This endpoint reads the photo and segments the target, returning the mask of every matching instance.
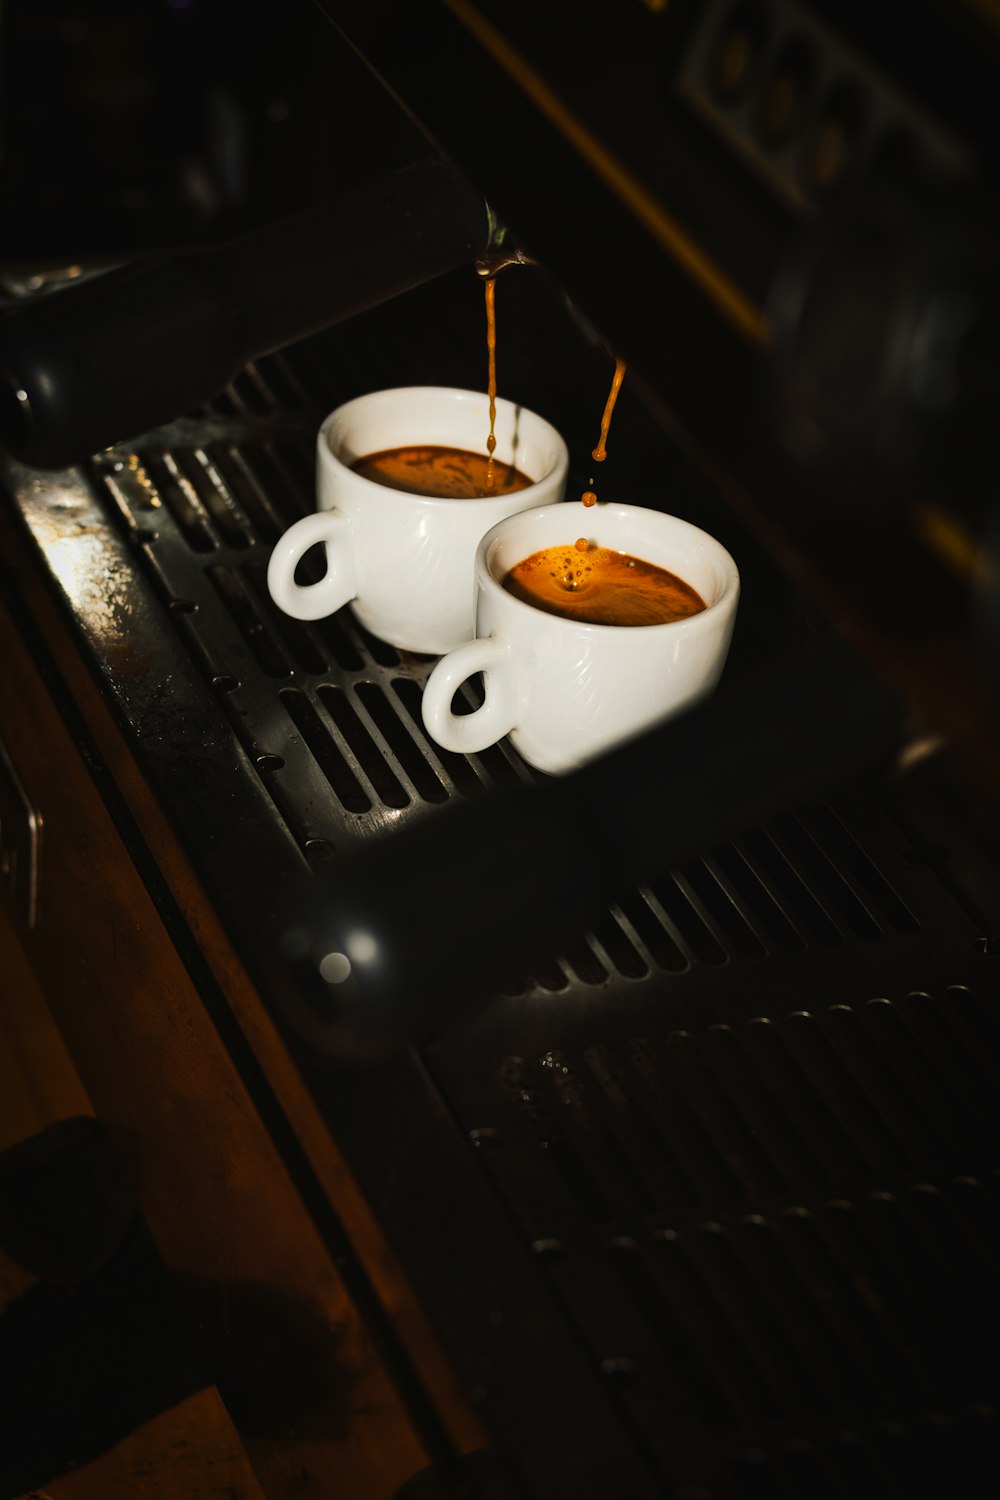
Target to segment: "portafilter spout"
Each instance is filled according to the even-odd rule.
[[[220,245],[137,262],[27,300],[0,316],[0,441],[16,459],[34,466],[55,468],[82,461],[101,449],[168,421],[216,395],[247,363],[416,287],[458,266],[478,264],[501,250],[505,264],[524,263],[485,201],[444,157],[431,156]]]
[[[487,242],[481,255],[476,258],[475,270],[484,280],[493,278],[501,271],[513,265],[537,264],[512,237],[508,226],[497,217],[492,207],[487,202],[486,207],[488,229]]]

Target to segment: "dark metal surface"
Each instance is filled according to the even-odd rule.
[[[345,192],[331,192],[311,207],[208,250],[153,258],[92,277],[6,310],[0,320],[0,436],[7,450],[24,462],[48,469],[86,460],[95,450],[123,440],[215,395],[249,362],[488,253],[491,224],[485,202],[443,159],[429,156]]]
[[[998,1235],[996,1062],[998,1047],[994,857],[920,790],[928,768],[893,782],[851,784],[622,893],[595,928],[468,1021],[367,1071],[339,1068],[292,1042],[301,1068],[389,1232],[501,1454],[524,1496],[891,1496],[971,1487],[981,1455],[995,1446]],[[438,753],[420,727],[419,693],[430,664],[365,636],[346,613],[315,626],[288,621],[271,607],[262,581],[269,548],[283,526],[313,506],[312,449],[318,418],[342,397],[377,383],[478,378],[480,290],[455,279],[246,372],[207,408],[75,471],[40,476],[5,464],[7,493],[89,651],[106,694],[231,935],[281,1020],[282,968],[264,941],[280,882],[443,806],[531,776],[507,746],[467,759]],[[824,628],[637,406],[624,398],[604,491],[671,506],[717,532],[738,558],[747,588],[730,670],[738,676],[788,638]],[[501,386],[563,426],[579,475],[610,372],[606,355],[542,297],[500,282],[499,297],[520,316],[501,323]],[[547,861],[559,881],[559,850],[525,848],[524,860]]]

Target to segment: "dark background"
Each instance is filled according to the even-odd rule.
[[[312,0],[247,5],[231,0],[11,0],[0,9],[0,261],[8,267],[64,259],[122,260],[161,248],[212,243],[307,205],[321,183],[342,185],[380,159],[392,164],[410,153],[410,132],[400,113],[398,138],[382,104],[377,129],[359,128],[378,90],[361,63],[355,62]]]

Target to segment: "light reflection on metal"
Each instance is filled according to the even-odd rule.
[[[345,953],[338,951],[332,951],[324,955],[319,964],[319,971],[322,978],[328,985],[338,985],[344,983],[350,977],[352,970],[352,963]]]
[[[43,472],[19,470],[21,506],[52,574],[74,612],[84,620],[94,639],[132,676],[152,669],[152,661],[137,653],[132,627],[135,602],[135,571],[127,556],[122,556],[108,532],[107,521],[98,508],[83,476],[78,470]]]
[[[371,933],[363,930],[350,932],[344,946],[355,964],[370,964],[378,958],[378,945]]]

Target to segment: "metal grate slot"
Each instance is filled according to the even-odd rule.
[[[773,900],[802,934],[824,946],[834,946],[843,942],[842,935],[786,855],[767,830],[754,830],[741,841],[755,873]]]
[[[566,1137],[556,1123],[547,1099],[540,1092],[537,1081],[522,1057],[510,1057],[505,1060],[501,1069],[501,1077],[531,1124],[555,1175],[560,1179],[579,1209],[593,1222],[607,1224],[612,1218],[611,1206],[588,1161]]]
[[[616,1270],[636,1305],[642,1318],[660,1345],[668,1354],[677,1374],[677,1383],[703,1422],[712,1430],[725,1430],[737,1426],[737,1417],[733,1405],[705,1358],[698,1339],[691,1337],[668,1299],[657,1290],[650,1272],[647,1256],[642,1254],[635,1241],[620,1238],[611,1245]]]
[[[305,482],[298,467],[293,472],[289,466],[297,464],[293,445],[283,444],[279,452],[273,444],[246,442],[241,447],[247,470],[253,481],[271,500],[273,509],[280,518],[281,530],[315,508],[315,479],[311,476]]]
[[[634,1073],[636,1085],[634,1094],[667,1154],[667,1158],[675,1161],[683,1178],[690,1182],[692,1202],[711,1202],[733,1197],[740,1187],[730,1164],[683,1091],[677,1086],[672,1065],[672,1055],[685,1039],[676,1034],[667,1039],[664,1058],[658,1056],[649,1040],[642,1037],[627,1043],[626,1053]]]
[[[497,1191],[510,1202],[520,1234],[535,1255],[562,1253],[566,1247],[562,1235],[578,1220],[580,1198],[571,1169],[567,1177],[550,1171],[546,1162],[543,1170],[533,1174],[529,1164],[547,1156],[548,1146],[543,1146],[553,1135],[539,1122],[537,1110],[521,1098],[522,1089],[513,1087],[510,1110],[505,1113],[502,1133],[494,1126],[476,1128],[468,1134],[480,1166],[492,1180]],[[501,1072],[507,1077],[520,1059],[508,1059]],[[589,1202],[588,1184],[584,1184],[583,1198]]]
[[[289,437],[272,447],[275,462],[284,469],[289,484],[307,513],[316,507],[316,458],[315,435],[297,437]]]
[[[733,892],[728,886],[721,868],[709,859],[691,860],[682,867],[684,878],[723,940],[728,953],[734,957],[753,959],[762,958],[766,952],[765,946],[748,922],[740,908]]]
[[[996,1072],[990,1064],[991,1053],[984,1050],[966,1030],[956,1002],[956,991],[949,989],[941,1005],[926,993],[912,992],[893,1008],[919,1049],[922,1076],[932,1078],[933,1082],[922,1086],[933,1090],[934,1097],[944,1098],[959,1123],[955,1139],[964,1144],[968,1162],[977,1161],[989,1150],[991,1122],[995,1116],[996,1098]]]
[[[551,1292],[577,1337],[587,1341],[595,1364],[607,1384],[608,1394],[651,1468],[671,1490],[689,1462],[678,1419],[691,1412],[691,1402],[624,1287],[608,1282],[596,1255],[542,1253],[538,1260]],[[595,1295],[599,1283],[602,1294]]]
[[[228,388],[237,402],[248,412],[262,416],[269,415],[275,408],[274,397],[260,378],[254,364],[250,363],[236,377]]]
[[[739,846],[739,844],[723,846],[715,850],[712,858],[713,864],[721,871],[745,913],[748,923],[765,935],[767,947],[774,951],[789,953],[803,952],[806,945],[801,935],[756,873]]]
[[[655,897],[644,888],[638,888],[619,902],[621,909],[645,950],[656,966],[669,972],[679,972],[687,967],[687,960],[654,907]]]
[[[816,1019],[841,1058],[844,1067],[861,1088],[881,1118],[886,1130],[892,1137],[898,1162],[904,1168],[912,1166],[919,1158],[922,1145],[933,1145],[923,1124],[920,1106],[909,1097],[900,1073],[889,1065],[864,1028],[858,1013],[848,1006],[836,1005],[822,1012]]]
[[[201,505],[210,518],[215,532],[224,543],[237,548],[249,547],[256,540],[249,522],[241,512],[216,471],[210,464],[204,451],[176,448],[170,454],[179,482],[188,485],[196,494]]]
[[[103,453],[95,456],[88,468],[96,482],[111,498],[120,514],[130,528],[146,527],[152,530],[162,524],[163,510],[161,500],[138,454],[134,452],[124,456]]]
[[[807,1281],[802,1279],[796,1259],[789,1254],[795,1241],[784,1239],[779,1228],[756,1215],[740,1221],[734,1231],[752,1286],[752,1295],[764,1315],[781,1328],[783,1341],[794,1351],[794,1360],[802,1373],[804,1390],[815,1413],[834,1408],[840,1421],[858,1422],[879,1394],[863,1370],[853,1365],[846,1348]]]
[[[694,1237],[705,1283],[731,1332],[732,1342],[744,1350],[747,1362],[755,1368],[764,1415],[772,1420],[784,1416],[795,1429],[822,1403],[822,1393],[808,1371],[797,1357],[782,1325],[771,1321],[763,1308],[732,1235],[718,1226],[701,1226]]]
[[[537,986],[552,993],[557,993],[567,989],[570,982],[567,976],[556,959],[547,962],[540,960],[535,962],[532,967],[532,978]]]
[[[831,1043],[814,1017],[807,1012],[794,1012],[787,1019],[788,1032],[792,1048],[809,1084],[833,1115],[840,1118],[865,1162],[872,1181],[906,1168],[908,1157],[871,1096],[859,1082]]]
[[[276,405],[287,410],[303,409],[309,405],[308,395],[287,357],[281,352],[262,358],[256,365],[257,377],[263,382]]]
[[[705,1131],[714,1141],[718,1154],[725,1163],[739,1199],[754,1199],[762,1193],[780,1191],[784,1184],[775,1164],[765,1151],[752,1125],[741,1115],[726,1089],[720,1086],[705,1059],[709,1041],[686,1033],[674,1033],[669,1039],[668,1059],[670,1076],[684,1093],[690,1108],[701,1118]]]
[[[584,1057],[587,1067],[608,1106],[619,1147],[628,1150],[629,1140],[637,1148],[631,1151],[648,1187],[639,1192],[639,1200],[649,1212],[672,1211],[678,1206],[693,1201],[693,1186],[674,1147],[644,1109],[637,1096],[634,1079],[626,1063],[610,1049],[600,1044],[586,1049]]]
[[[593,948],[588,941],[582,940],[565,951],[564,959],[574,971],[578,979],[585,984],[596,985],[604,983],[607,978],[608,971],[598,958]]]
[[[863,938],[877,938],[880,934],[880,927],[843,875],[831,862],[827,854],[800,820],[792,815],[777,820],[776,827],[781,841],[801,870],[806,872],[812,888],[847,925],[850,931]]]
[[[740,1339],[712,1277],[711,1242],[725,1232],[719,1224],[705,1224],[691,1235],[682,1237],[670,1231],[654,1237],[650,1262],[658,1279],[659,1290],[670,1297],[675,1313],[680,1315],[711,1366],[715,1377],[726,1391],[741,1425],[753,1425],[775,1419],[779,1405],[771,1388],[754,1361],[744,1341]]]
[[[138,455],[141,464],[164,505],[192,550],[203,553],[214,551],[218,546],[218,540],[199,497],[190,484],[179,475],[171,455],[143,452]]]
[[[318,690],[319,697],[356,758],[360,768],[371,784],[377,796],[385,806],[399,809],[409,805],[411,798],[391,769],[387,759],[364,723],[344,690],[323,683]]]
[[[603,1194],[608,1203],[616,1204],[615,1219],[652,1216],[657,1207],[657,1194],[651,1190],[640,1162],[628,1149],[622,1134],[622,1115],[614,1106],[614,1088],[600,1052],[595,1050],[586,1069],[578,1070],[573,1060],[563,1052],[547,1052],[539,1061],[555,1098],[556,1110],[568,1137],[572,1138],[602,1183]],[[612,1085],[606,1089],[595,1085],[595,1081]]]
[[[355,672],[362,670],[365,664],[348,624],[349,613],[345,610],[323,620],[311,623],[310,629],[319,639],[327,650],[328,658],[344,671]]]
[[[212,398],[207,404],[207,410],[211,413],[226,418],[231,418],[239,416],[241,411],[241,406],[233,396],[229,386]]]
[[[614,967],[624,978],[643,979],[649,972],[649,966],[634,942],[630,940],[622,925],[626,919],[613,907],[603,913],[593,926],[593,935]]]
[[[294,689],[283,689],[279,695],[282,704],[342,806],[350,813],[362,814],[371,810],[371,801],[305,693]]]
[[[483,783],[477,775],[472,762],[463,756],[436,746],[431,747],[435,758],[440,764],[456,790],[466,797],[483,792]],[[422,690],[419,684],[411,678],[395,677],[391,680],[393,691],[413,723],[423,735],[423,723],[421,715]]]
[[[664,913],[666,929],[677,936],[678,945],[689,961],[720,965],[727,959],[724,950],[683,887],[683,878],[674,872],[649,881],[649,887]]]
[[[257,610],[268,625],[273,636],[280,641],[297,668],[306,673],[324,673],[327,667],[327,660],[317,647],[312,634],[306,626],[278,609],[271,600],[266,583],[266,564],[260,560],[251,560],[244,564],[242,571],[256,602]]]
[[[384,667],[394,667],[400,665],[401,659],[399,651],[392,645],[371,634],[368,630],[352,617],[352,627],[356,632],[371,660]]]
[[[200,606],[191,598],[180,598],[174,594],[168,574],[161,564],[159,553],[159,533],[142,528],[135,530],[134,535],[143,564],[160,598],[168,610],[174,625],[198,661],[204,666],[209,659],[201,644],[188,628],[192,622],[183,617],[195,614]]]
[[[815,1176],[812,1162],[804,1146],[798,1125],[780,1106],[754,1069],[740,1034],[728,1025],[714,1024],[704,1037],[704,1058],[720,1089],[743,1120],[746,1129],[770,1161],[773,1178],[783,1193],[791,1193]]]
[[[820,1359],[831,1372],[831,1383],[841,1402],[846,1398],[850,1405],[849,1420],[858,1420],[858,1410],[873,1412],[885,1405],[885,1382],[889,1373],[877,1355],[883,1339],[883,1328],[873,1317],[866,1288],[858,1286],[837,1256],[826,1232],[816,1216],[801,1208],[790,1209],[772,1226],[782,1255],[778,1274],[794,1278],[794,1293],[802,1306],[800,1336],[809,1335]]]
[[[247,592],[242,580],[232,569],[223,565],[212,565],[206,568],[206,573],[217,593],[224,603],[260,669],[271,678],[286,678],[292,675],[293,666],[282,644],[269,629],[256,604]]]
[[[945,996],[946,1012],[950,1022],[967,1037],[970,1050],[978,1059],[984,1056],[995,1057],[1000,1049],[1000,1019],[994,1003],[989,1005],[966,986],[958,985],[947,988]]]
[[[904,1268],[887,1263],[869,1220],[860,1207],[841,1199],[826,1205],[818,1217],[837,1257],[841,1276],[855,1285],[862,1303],[853,1305],[855,1319],[860,1315],[865,1337],[861,1351],[879,1372],[881,1383],[894,1396],[896,1416],[926,1409],[933,1404],[933,1394],[908,1342],[909,1332],[899,1314],[906,1304],[897,1284],[897,1276],[905,1275]]]
[[[863,1009],[861,1019],[883,1057],[890,1059],[906,1087],[908,1096],[926,1117],[926,1144],[932,1148],[932,1161],[937,1154],[934,1148],[936,1142],[947,1139],[952,1147],[974,1147],[981,1124],[975,1120],[975,1110],[970,1110],[970,1092],[957,1081],[962,1075],[942,1072],[937,1065],[942,1054],[928,1053],[921,1045],[914,1030],[906,1024],[906,1003],[895,1004],[885,999],[874,999]],[[968,1162],[975,1161],[975,1150],[969,1152]]]
[[[381,688],[371,682],[359,682],[356,686],[357,693],[369,714],[395,755],[421,798],[431,804],[447,801],[448,792],[437,777],[419,747],[410,736],[402,719],[396,714]]]
[[[266,493],[255,480],[246,465],[242,450],[232,445],[220,443],[210,443],[205,446],[206,459],[225,488],[249,519],[258,541],[270,546],[276,541],[284,528],[283,522],[274,510]]]
[[[525,773],[522,762],[511,759],[515,752],[507,750],[501,741],[500,745],[493,746],[479,753],[476,757],[492,784],[510,786],[523,784]]]
[[[795,1121],[799,1137],[808,1150],[813,1165],[805,1180],[826,1183],[856,1179],[866,1172],[866,1157],[843,1126],[840,1116],[815,1089],[803,1069],[790,1036],[791,1022],[776,1023],[764,1018],[754,1018],[743,1031],[743,1042],[754,1068],[772,1098],[781,1100],[787,1116]]]
[[[525,779],[533,781],[537,779],[506,741],[502,741],[477,753],[474,758],[484,770],[489,781],[498,785],[510,785],[521,784]],[[467,715],[479,709],[485,700],[485,693],[481,672],[466,679],[456,692],[452,701],[452,711],[457,715]]]
[[[859,844],[832,808],[827,803],[816,803],[809,808],[809,820],[825,847],[844,870],[848,871],[863,893],[889,925],[902,933],[917,933],[920,929],[920,923]]]

